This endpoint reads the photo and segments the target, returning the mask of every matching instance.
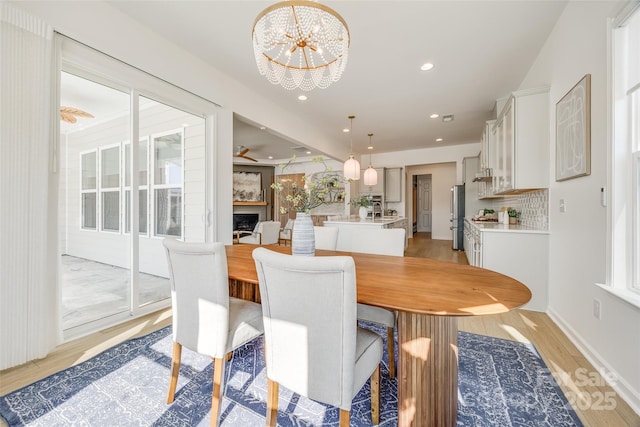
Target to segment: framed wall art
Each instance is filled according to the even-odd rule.
[[[233,172],[233,202],[262,202],[263,195],[262,191],[261,172]]]
[[[556,181],[563,181],[583,176],[590,175],[590,153],[590,138],[591,128],[590,97],[591,75],[587,74],[565,95],[556,103]]]

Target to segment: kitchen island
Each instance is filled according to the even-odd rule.
[[[332,217],[324,222],[324,227],[335,227],[339,228],[337,246],[337,250],[342,251],[351,251],[351,233],[353,227],[366,228],[405,228],[405,248],[408,237],[408,223],[407,218],[396,216],[386,216],[375,218],[370,218],[362,219],[358,216],[344,216],[340,217]]]

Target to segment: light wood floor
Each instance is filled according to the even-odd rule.
[[[598,374],[595,368],[589,363],[546,314],[524,310],[514,310],[506,314],[460,318],[459,328],[464,331],[522,342],[532,342],[553,374],[559,379],[558,383],[573,405],[585,426],[601,427],[640,427],[640,417],[607,385],[590,384],[583,379]],[[132,337],[144,335],[171,323],[171,310],[167,309],[61,345],[45,358],[0,372],[0,396],[58,371],[86,360],[107,348]],[[439,259],[445,261],[467,264],[464,252],[451,251],[451,242],[431,240],[425,232],[409,240],[409,247],[404,253],[408,256],[421,256]],[[615,403],[615,409],[606,409],[608,403]],[[608,395],[612,400],[603,400]]]

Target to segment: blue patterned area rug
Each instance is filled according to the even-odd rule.
[[[165,405],[171,358],[171,328],[167,327],[143,337],[130,340],[114,347],[87,361],[25,387],[0,398],[0,414],[9,426],[200,426],[209,426],[212,383],[212,364],[210,359],[184,349],[176,399],[172,405]],[[533,346],[495,338],[459,332],[459,399],[458,426],[545,426],[554,427],[582,425]],[[236,351],[226,370],[226,387],[221,416],[222,426],[264,426],[266,407],[266,375],[264,367],[262,339],[256,339]],[[339,410],[291,393],[280,387],[278,426],[338,426]],[[381,403],[380,426],[397,426],[397,382],[389,379],[385,353],[384,365],[381,371]],[[371,426],[368,383],[354,399],[351,414],[351,426]],[[386,336],[380,328],[367,324],[371,328]]]

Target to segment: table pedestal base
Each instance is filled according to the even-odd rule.
[[[398,371],[398,427],[421,426],[455,427],[457,419],[458,360],[457,333],[457,317],[424,315],[399,311],[398,323],[399,352]]]

